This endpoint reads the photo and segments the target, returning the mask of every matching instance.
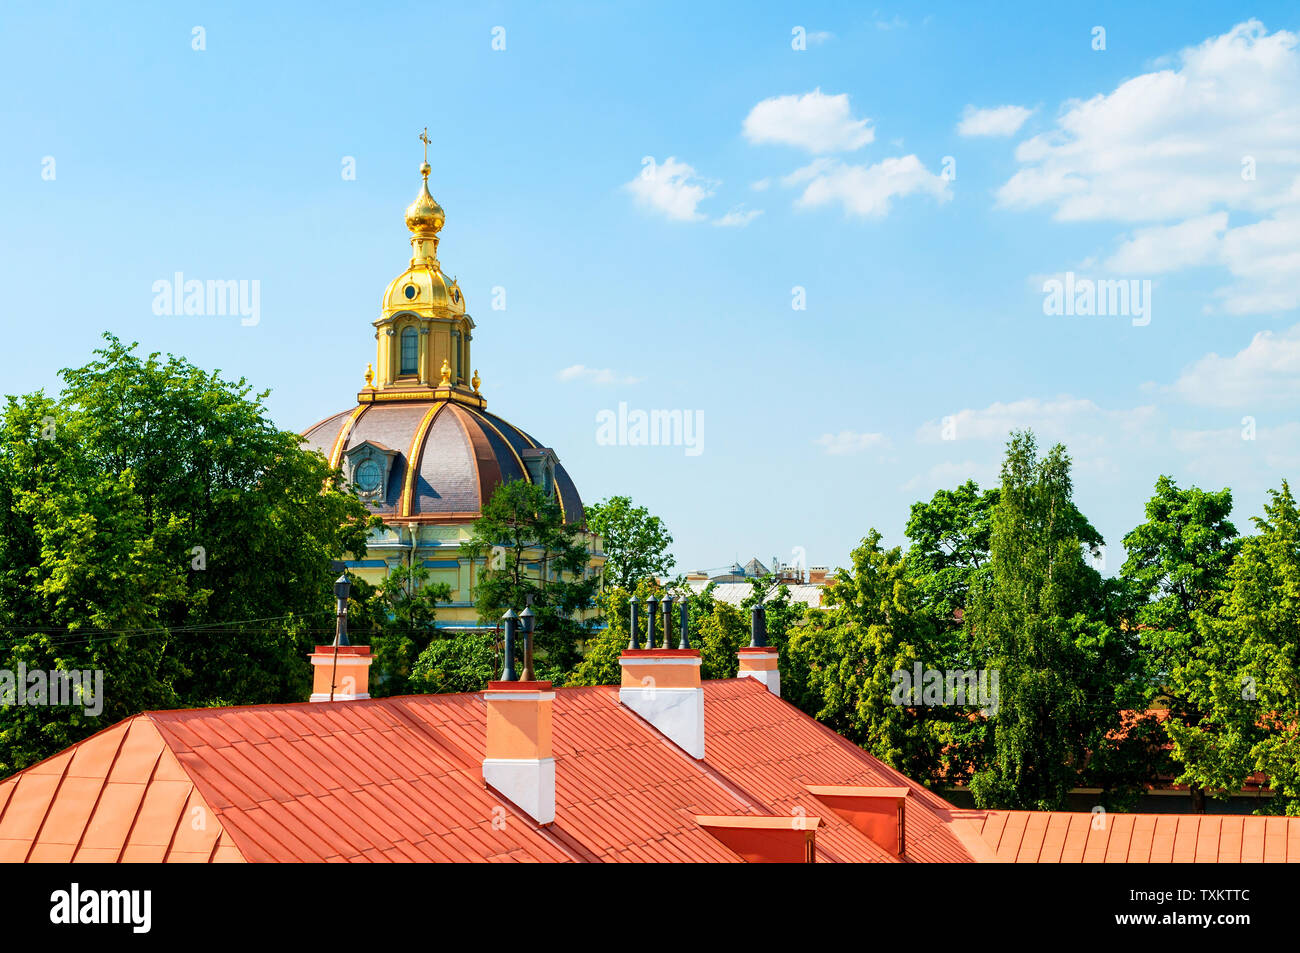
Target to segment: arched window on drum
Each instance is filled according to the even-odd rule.
[[[411,326],[401,332],[401,344],[400,375],[412,375],[418,373],[418,331]]]

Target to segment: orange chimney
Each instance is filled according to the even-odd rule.
[[[317,646],[309,658],[313,668],[313,691],[310,702],[343,701],[368,699],[368,675],[372,660],[370,646],[338,645]]]
[[[693,649],[625,649],[620,656],[622,677],[619,695],[620,702],[649,722],[660,732],[696,759],[705,758],[704,703],[700,674],[701,652]]]
[[[780,677],[778,666],[778,650],[774,647],[743,647],[738,650],[739,660],[738,677],[752,677],[763,683],[771,692],[779,696],[781,692]]]
[[[767,644],[766,608],[759,604],[751,609],[751,644],[747,647],[743,647],[738,650],[739,664],[738,677],[752,677],[763,683],[773,694],[780,696],[779,650]]]
[[[491,681],[483,695],[487,706],[487,742],[483,770],[484,782],[518,807],[540,824],[549,824],[555,820],[555,764],[552,752],[552,710],[555,694],[550,681]]]
[[[808,785],[806,789],[879,846],[900,858],[905,857],[906,817],[906,800],[909,794],[908,787],[822,786]]]

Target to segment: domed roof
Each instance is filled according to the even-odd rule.
[[[421,261],[412,265],[389,284],[384,294],[382,308],[385,315],[409,311],[428,317],[465,314],[465,300],[457,283],[443,274],[435,262]]]
[[[321,421],[303,433],[307,443],[351,477],[356,466],[375,460],[379,465],[372,469],[376,488],[367,501],[372,511],[381,517],[418,522],[454,523],[474,521],[497,486],[506,481],[521,479],[554,487],[567,523],[582,524],[585,512],[578,491],[553,452],[516,427],[486,411],[454,401],[404,401],[391,404],[364,404]],[[365,481],[358,476],[357,483],[364,489]]]

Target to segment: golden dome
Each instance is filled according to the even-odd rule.
[[[444,275],[435,261],[417,261],[389,284],[384,294],[382,308],[384,315],[392,315],[399,312],[411,312],[427,317],[447,317],[465,314],[465,299],[455,280]]]
[[[427,148],[430,141],[426,130],[419,138],[425,145],[425,159],[419,168],[423,179],[420,193],[405,213],[405,222],[411,233],[412,256],[408,269],[389,284],[383,298],[383,316],[388,317],[400,312],[413,312],[424,317],[447,318],[465,315],[465,300],[455,280],[444,275],[436,254],[439,242],[438,233],[445,223],[445,212],[429,193],[428,179],[431,169],[427,161]]]
[[[436,234],[445,224],[445,212],[429,193],[427,180],[431,169],[426,161],[420,168],[423,179],[421,191],[414,202],[405,211],[405,221],[408,228],[417,237],[430,237]]]

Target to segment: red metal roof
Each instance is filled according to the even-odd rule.
[[[137,716],[113,726],[52,757],[0,783],[0,862],[94,862],[235,861],[242,860],[223,824],[147,717]]]
[[[941,797],[886,765],[769,691],[752,678],[705,682],[706,758],[720,773],[770,807],[773,813],[790,814],[797,810],[823,817],[823,826],[817,833],[818,860],[897,862],[897,858],[874,843],[806,790],[807,785],[905,786],[911,791],[906,834],[907,857],[917,861],[969,862],[974,858],[952,826],[956,809]]]
[[[818,861],[898,861],[809,791],[807,785],[907,788],[906,857],[911,861],[1246,859],[1300,860],[1300,819],[1110,815],[1105,833],[1088,830],[1089,815],[959,810],[747,679],[704,682],[707,758],[697,762],[622,704],[614,687],[558,689],[554,703],[553,748],[556,761],[556,821],[541,827],[483,784],[481,765],[486,743],[486,707],[481,693],[144,713],[126,720],[0,783],[0,861],[613,861],[740,861],[740,856],[699,825],[699,816],[821,817],[815,849]]]
[[[980,831],[999,861],[1025,863],[1118,862],[1300,862],[1300,818],[1233,815],[1153,814],[1112,813],[1101,815],[1065,812],[987,811]]]

